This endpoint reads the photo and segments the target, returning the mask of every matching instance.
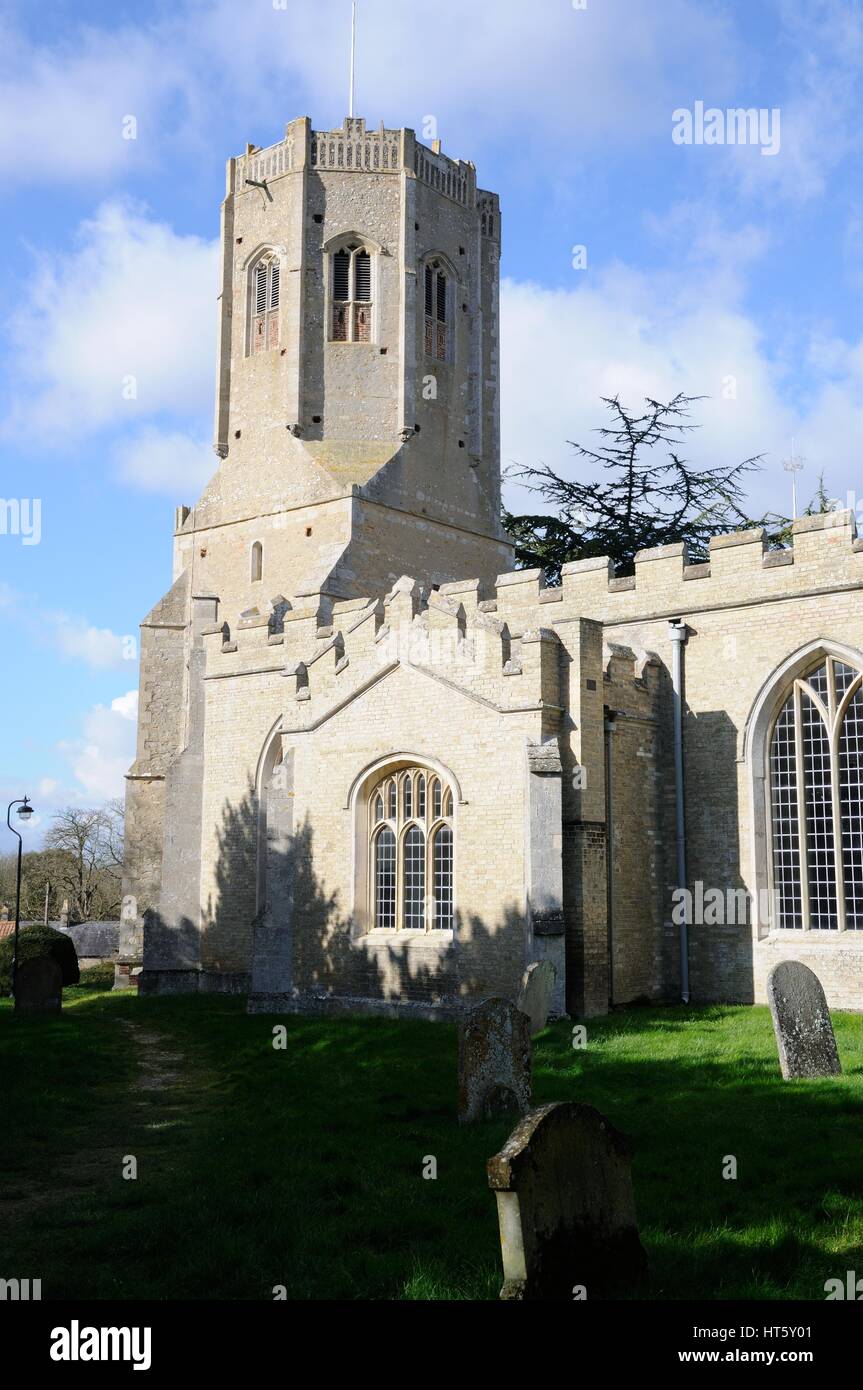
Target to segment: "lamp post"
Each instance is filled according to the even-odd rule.
[[[18,818],[26,823],[32,815],[34,809],[26,796],[22,799],[17,799],[10,802],[7,811],[7,826],[17,837],[19,841],[17,859],[16,896],[13,949],[11,972],[12,996],[14,1001],[16,997],[18,954],[20,913],[20,899],[23,844],[21,834],[11,823],[11,813],[14,806],[18,807],[17,813]]]

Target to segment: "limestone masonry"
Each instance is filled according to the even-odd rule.
[[[247,993],[253,1011],[375,1010],[444,1018],[493,995],[516,999],[526,966],[547,959],[556,967],[552,1014],[590,1015],[633,1000],[764,1001],[767,974],[779,960],[798,959],[816,971],[831,1006],[863,1008],[863,549],[848,511],[796,521],[792,549],[771,553],[756,529],[714,540],[709,564],[689,565],[680,545],[639,554],[634,578],[616,579],[606,559],[566,565],[560,588],[546,588],[540,571],[515,571],[500,516],[498,294],[501,221],[497,196],[478,188],[474,166],[422,146],[409,129],[368,129],[360,118],[320,133],[304,118],[289,123],[282,142],[229,160],[223,208],[215,436],[218,469],[196,505],[176,511],[173,586],[142,623],[138,755],[128,775],[126,861],[118,986],[139,976],[143,992],[221,990]],[[675,708],[681,708],[686,882],[679,884],[675,778]],[[675,698],[673,647],[682,635],[681,673]]]

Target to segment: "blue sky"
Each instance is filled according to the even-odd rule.
[[[800,491],[808,498],[823,467],[830,494],[856,506],[863,413],[863,188],[859,174],[863,133],[863,5],[852,0],[549,0],[359,1],[356,107],[371,122],[422,128],[432,116],[447,154],[475,160],[481,185],[499,191],[503,210],[503,460],[572,467],[567,439],[585,439],[602,420],[599,396],[705,394],[691,456],[726,463],[763,452],[766,465],[752,483],[752,508],[788,507],[787,457],[792,436],[806,461]],[[307,113],[319,129],[340,124],[347,104],[349,0],[174,0],[171,4],[50,0],[0,6],[0,162],[2,169],[0,497],[41,502],[40,543],[0,533],[0,634],[7,659],[0,689],[0,795],[30,794],[43,813],[27,832],[36,844],[54,807],[118,795],[134,747],[137,624],[169,584],[173,507],[193,502],[215,461],[210,449],[215,318],[215,243],[227,156],[278,140],[288,119]],[[765,156],[757,144],[676,144],[672,112],[697,104],[779,110],[780,150]],[[576,246],[586,247],[586,269],[573,268]],[[129,115],[137,138],[122,138]]]

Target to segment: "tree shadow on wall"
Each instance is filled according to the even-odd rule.
[[[692,1002],[752,1003],[754,999],[753,922],[758,906],[750,901],[746,909],[742,905],[747,886],[741,874],[741,826],[738,787],[738,729],[724,710],[694,711],[686,705],[685,730],[687,873],[691,891],[699,881],[705,894],[712,889],[720,892],[724,901],[719,920],[712,923],[706,910],[704,922],[692,924],[689,931],[689,958]]]
[[[261,844],[258,801],[252,785],[237,804],[225,803],[218,829],[215,886],[202,913],[200,963],[205,970],[251,973],[254,955],[269,981],[265,992],[276,994],[292,988],[311,994],[361,997],[378,1000],[409,1000],[433,1004],[499,994],[513,997],[518,991],[525,966],[524,917],[515,905],[506,906],[497,925],[491,926],[477,914],[456,914],[455,941],[439,943],[434,932],[372,940],[358,931],[339,889],[329,887],[316,862],[316,832],[308,816],[286,838],[284,848]],[[258,906],[259,850],[266,853],[267,871],[262,906]],[[350,872],[350,851],[345,840],[345,873]]]

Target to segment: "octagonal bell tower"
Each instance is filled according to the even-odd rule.
[[[348,118],[338,131],[314,131],[307,117],[290,122],[282,142],[229,160],[223,209],[215,445],[221,466],[194,510],[181,509],[175,554],[176,575],[194,558],[194,587],[218,594],[224,609],[252,598],[237,556],[259,543],[275,589],[288,596],[315,592],[340,597],[384,591],[407,570],[428,585],[473,576],[488,584],[511,563],[511,547],[500,527],[498,292],[501,218],[497,196],[477,189],[475,167],[420,144],[411,129],[367,129],[363,118]]]

